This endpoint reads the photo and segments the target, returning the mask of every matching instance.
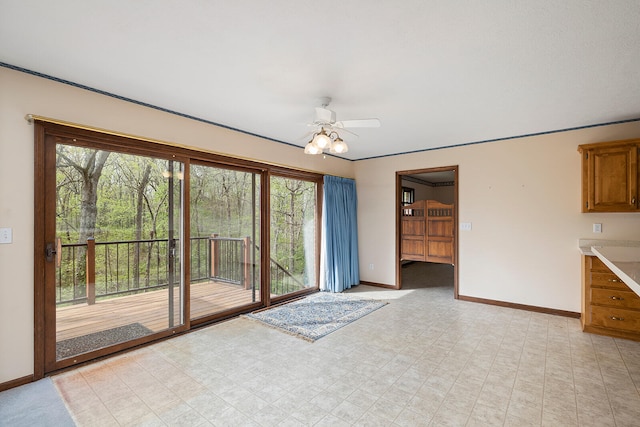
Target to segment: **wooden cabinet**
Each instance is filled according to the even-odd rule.
[[[626,212],[639,211],[638,195],[639,188],[638,163],[640,148],[640,139],[583,145],[579,146],[579,150],[582,154],[582,212]]]
[[[636,294],[603,263],[596,256],[583,256],[583,294],[581,319],[584,332],[624,338],[640,341],[640,297]]]

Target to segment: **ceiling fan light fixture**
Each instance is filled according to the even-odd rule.
[[[326,132],[324,128],[322,128],[313,138],[312,142],[316,145],[315,146],[321,150],[323,150],[331,147],[332,143],[331,139],[327,133]]]
[[[348,147],[346,143],[339,137],[337,137],[333,143],[330,150],[331,153],[340,154],[348,152]]]
[[[345,131],[357,137],[358,135],[352,132],[346,130],[346,128],[378,128],[381,124],[379,119],[375,118],[337,121],[335,112],[327,108],[332,101],[330,97],[324,97],[320,99],[321,107],[316,107],[316,113],[314,121],[308,125],[315,127],[315,131],[310,142],[305,147],[304,152],[308,154],[321,154],[328,151],[334,154],[342,154],[348,152],[349,149],[347,145],[337,132]]]
[[[316,146],[313,141],[309,141],[305,147],[304,152],[305,154],[309,154],[314,155],[322,153],[322,150]]]

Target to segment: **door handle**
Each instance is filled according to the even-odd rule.
[[[169,240],[169,254],[170,258],[175,258],[176,252],[176,239],[173,239],[173,238]]]
[[[45,250],[45,255],[47,263],[48,262],[53,262],[53,258],[56,253],[57,255],[57,251],[58,250],[54,249],[54,243],[47,243]]]
[[[61,263],[61,239],[57,237],[55,243],[47,243],[45,249],[45,257],[47,262],[54,262],[54,255],[56,255],[55,259],[56,261],[56,265],[59,267]]]

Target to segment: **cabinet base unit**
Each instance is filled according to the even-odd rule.
[[[603,335],[640,341],[640,297],[634,292],[620,279],[597,257],[584,255],[583,262],[582,315],[581,319],[583,331]]]

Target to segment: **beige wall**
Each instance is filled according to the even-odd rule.
[[[422,200],[433,199],[434,195],[434,187],[432,187],[414,182],[405,180],[403,178],[402,183],[402,187],[414,188],[414,200],[417,201]]]
[[[33,128],[24,118],[28,113],[81,124],[160,140],[201,149],[269,162],[346,177],[353,177],[353,162],[327,157],[303,155],[303,150],[180,117],[15,71],[0,67],[0,201],[0,227],[10,227],[13,231],[13,244],[0,244],[0,383],[33,374],[33,220],[34,216],[33,207]]]
[[[455,201],[455,194],[453,186],[449,186],[445,187],[435,187],[434,190],[435,190],[433,195],[434,199],[442,203],[449,204],[453,204]]]
[[[459,231],[459,293],[463,295],[577,312],[580,312],[580,256],[577,248],[579,238],[594,238],[640,240],[640,214],[580,214],[580,193],[581,189],[579,144],[638,137],[640,133],[640,122],[630,123],[489,143],[356,162],[361,280],[395,285],[395,171],[459,165],[459,222],[472,222],[472,231]],[[603,234],[592,234],[592,223],[603,223]]]
[[[435,200],[443,203],[450,204],[454,203],[454,186],[448,186],[434,187],[410,181],[402,179],[402,186],[415,189],[415,201],[424,200]]]

